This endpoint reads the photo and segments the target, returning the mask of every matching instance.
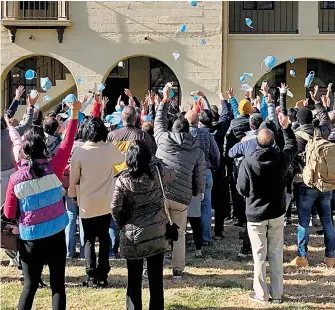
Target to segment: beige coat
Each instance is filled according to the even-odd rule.
[[[69,197],[77,197],[77,201],[79,208],[79,215],[83,218],[92,218],[110,213],[111,202],[113,198],[114,188],[114,165],[122,163],[126,158],[112,143],[106,143],[101,141],[97,143],[87,142],[82,146],[77,148],[74,152],[71,159],[70,174],[70,185],[68,193]]]

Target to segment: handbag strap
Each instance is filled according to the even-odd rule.
[[[165,199],[166,202],[167,200],[163,184],[160,172],[158,167],[157,165],[155,166],[158,173],[160,184],[164,199]],[[171,217],[169,211],[166,206],[166,203],[164,203],[164,206],[165,212],[169,221],[170,225],[174,224],[173,223],[171,219]]]

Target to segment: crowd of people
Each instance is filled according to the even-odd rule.
[[[242,258],[252,255],[254,263],[254,286],[250,297],[253,301],[281,303],[283,299],[283,269],[284,225],[291,223],[291,206],[295,205],[298,213],[297,256],[291,263],[298,267],[308,266],[308,247],[310,218],[316,226],[318,215],[323,229],[325,248],[324,264],[330,268],[335,267],[335,236],[333,219],[335,184],[335,165],[330,159],[335,153],[335,111],[330,111],[330,94],[319,96],[317,86],[308,99],[298,101],[294,108],[286,109],[287,84],[279,85],[279,101],[275,103],[266,84],[261,91],[263,97],[252,98],[252,92],[245,92],[245,98],[237,102],[232,88],[220,96],[220,105],[210,104],[204,92],[196,91],[191,94],[196,99],[187,111],[179,111],[171,101],[171,82],[164,87],[161,97],[150,90],[141,103],[127,88],[128,104],[118,100],[114,113],[107,115],[111,104],[107,98],[98,93],[93,93],[81,102],[71,93],[53,111],[44,115],[35,105],[39,97],[27,96],[27,110],[21,123],[14,118],[24,88],[20,86],[16,91],[15,98],[1,119],[1,200],[4,216],[17,222],[19,230],[18,252],[6,251],[22,271],[23,288],[17,309],[31,309],[36,291],[41,283],[41,275],[45,263],[49,267],[53,309],[66,309],[65,278],[66,259],[85,258],[87,280],[82,285],[91,288],[107,288],[110,268],[109,258],[125,258],[127,263],[128,277],[126,309],[142,310],[141,288],[143,275],[149,278],[150,310],[164,310],[163,264],[166,251],[170,250],[172,254],[171,266],[173,279],[181,279],[185,268],[185,238],[188,221],[191,227],[195,246],[195,257],[203,257],[202,249],[223,238],[224,224],[231,222],[245,229],[241,234],[244,243],[238,256]],[[270,289],[266,282],[266,262],[270,265]],[[88,105],[92,105],[91,115],[87,116],[82,112]],[[79,229],[79,254],[75,251]],[[212,210],[214,210],[214,232],[212,232]],[[98,259],[96,255],[96,241],[99,245]],[[144,270],[144,258],[148,266]]]

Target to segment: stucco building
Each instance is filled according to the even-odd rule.
[[[313,69],[316,73],[315,80],[324,91],[330,81],[335,83],[335,1],[325,2],[267,1],[229,2],[209,1],[199,2],[193,7],[186,1],[173,2],[163,1],[106,2],[86,1],[1,1],[1,93],[2,109],[8,104],[16,86],[22,83],[29,90],[33,88],[40,89],[39,78],[48,76],[54,86],[46,93],[51,99],[45,102],[42,95],[39,104],[45,112],[61,100],[66,93],[73,92],[81,98],[100,83],[106,83],[105,93],[114,105],[123,88],[129,88],[141,100],[148,89],[160,90],[166,82],[172,80],[174,84],[175,100],[186,106],[192,99],[188,94],[193,90],[201,89],[206,92],[211,103],[218,103],[218,92],[230,86],[235,88],[236,97],[241,98],[244,93],[237,88],[241,85],[240,77],[245,71],[254,75],[246,81],[257,91],[264,77],[276,82],[284,81],[289,84],[294,95],[291,103],[306,96],[307,91],[303,84],[307,73]],[[262,60],[271,54],[277,58],[277,66],[265,77],[261,67]],[[33,69],[38,74],[36,79],[26,81],[24,74],[27,69]],[[245,25],[245,17],[251,18],[253,29]],[[291,69],[296,71],[295,79],[288,74]],[[186,25],[186,32],[180,32],[181,25]],[[295,58],[295,63],[287,62],[291,56]]]

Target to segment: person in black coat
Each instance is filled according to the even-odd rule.
[[[237,226],[243,226],[246,221],[245,214],[245,205],[243,197],[240,196],[238,192],[236,192],[236,185],[238,168],[235,164],[233,160],[229,158],[229,150],[237,143],[241,141],[243,137],[245,137],[250,128],[249,118],[252,111],[251,103],[248,99],[244,99],[239,102],[238,106],[238,110],[239,114],[235,119],[231,120],[230,126],[226,134],[225,139],[223,153],[226,160],[227,169],[227,173],[232,196],[234,212],[232,213],[236,216],[238,220]],[[229,97],[231,95],[228,93]]]
[[[248,231],[252,247],[254,262],[254,292],[250,293],[250,298],[256,301],[267,302],[269,299],[269,293],[266,281],[266,256],[270,265],[270,276],[271,280],[270,289],[272,300],[281,302],[283,291],[283,251],[284,239],[283,235],[284,223],[284,217],[286,209],[285,191],[289,167],[292,163],[297,153],[297,144],[295,136],[289,124],[288,117],[280,113],[279,118],[280,125],[282,126],[285,143],[283,151],[279,152],[273,148],[275,137],[273,132],[268,129],[264,129],[260,130],[257,136],[257,142],[260,148],[245,158],[241,165],[238,176],[237,188],[240,194],[246,197],[246,211]],[[286,93],[285,83],[280,90],[282,96]]]

